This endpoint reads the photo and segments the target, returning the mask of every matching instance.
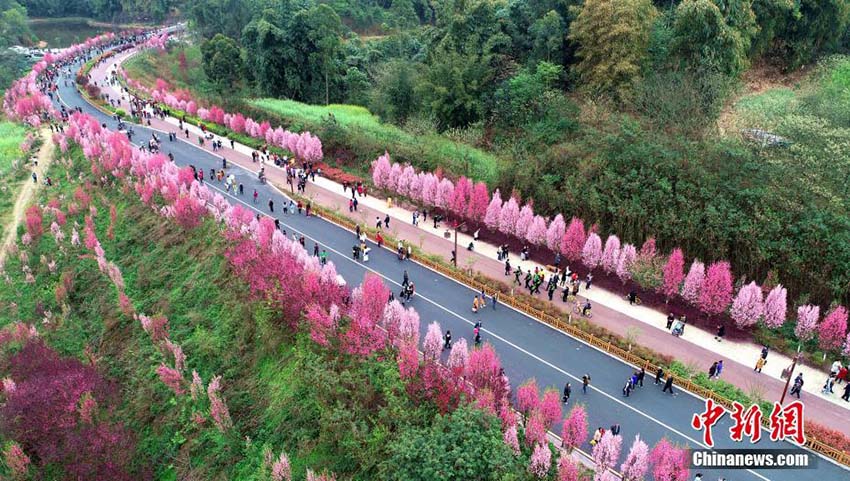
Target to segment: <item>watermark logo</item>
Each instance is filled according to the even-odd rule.
[[[691,467],[695,469],[798,469],[815,469],[817,462],[817,456],[798,449],[720,449],[716,450],[702,449],[692,449],[691,454]]]
[[[690,424],[694,429],[703,433],[703,442],[708,448],[714,447],[713,426],[729,412],[734,423],[729,430],[731,440],[742,443],[746,436],[752,444],[757,444],[761,438],[762,413],[758,405],[754,404],[747,408],[738,402],[734,402],[732,412],[710,399],[706,399],[705,404],[705,410],[701,413],[695,413]],[[804,405],[797,399],[785,406],[781,406],[778,402],[774,403],[769,419],[770,439],[775,442],[791,439],[802,446],[806,440],[804,429]]]

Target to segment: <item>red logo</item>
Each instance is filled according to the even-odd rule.
[[[718,405],[711,399],[707,399],[705,403],[706,409],[702,414],[694,414],[691,424],[695,430],[704,430],[703,437],[704,444],[709,447],[713,447],[712,428],[723,416],[726,412],[723,406]]]
[[[803,404],[798,400],[790,403],[784,407],[776,402],[769,417],[770,439],[775,442],[790,439],[801,445],[805,444],[803,413],[804,409]],[[763,415],[758,405],[754,404],[747,408],[739,402],[733,402],[734,411],[729,411],[735,424],[729,429],[731,440],[738,442],[742,442],[746,436],[752,445],[756,443],[761,439],[761,431]],[[712,428],[728,411],[722,406],[717,404],[711,399],[706,399],[705,404],[705,410],[701,413],[694,414],[691,423],[694,430],[703,430],[703,443],[708,447],[714,447]]]

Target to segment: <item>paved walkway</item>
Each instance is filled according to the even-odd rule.
[[[780,399],[785,383],[780,377],[780,372],[792,363],[789,357],[772,352],[761,374],[754,372],[753,367],[762,348],[751,343],[725,340],[721,343],[714,340],[713,334],[692,326],[686,327],[683,337],[673,338],[666,329],[666,314],[646,307],[632,306],[621,295],[596,287],[585,290],[582,285],[580,296],[588,298],[593,304],[593,322],[621,336],[634,338],[635,343],[670,356],[694,368],[706,371],[713,361],[722,359],[725,363],[722,378],[749,393],[757,393],[764,399],[772,401]],[[410,242],[428,252],[444,256],[448,261],[455,239],[444,239],[445,225],[434,229],[432,219],[413,227],[411,211],[396,205],[389,209],[386,201],[372,196],[359,197],[357,216],[363,225],[374,227],[376,218],[391,217],[389,230],[393,236]],[[806,366],[798,366],[797,372],[804,372],[804,398],[807,408],[807,419],[832,427],[850,435],[850,424],[834,422],[845,417],[850,405],[840,399],[842,385],[836,386],[834,395],[824,395],[819,393],[827,374]],[[504,264],[497,259],[495,246],[480,242],[475,242],[475,251],[469,252],[464,248],[473,239],[468,234],[458,233],[458,266],[470,267],[488,277],[510,282],[514,277],[504,278]],[[315,182],[308,182],[306,195],[317,204],[347,213],[350,193],[344,193],[341,185],[328,179],[317,177]],[[225,140],[225,147],[215,154],[250,170],[257,171],[264,165],[269,180],[284,189],[288,189],[284,171],[269,163],[261,165],[252,161],[250,147],[237,143],[234,151]],[[133,52],[124,52],[109,60],[109,64],[92,70],[93,79],[100,83],[113,64],[122,62]],[[178,120],[170,117],[165,120],[152,119],[151,127],[166,131],[177,131]],[[189,130],[191,139],[195,144],[202,131],[195,126],[184,124]],[[524,270],[544,267],[529,261],[519,263]],[[556,297],[554,305],[566,311],[571,309]],[[516,269],[518,258],[511,256],[512,267]],[[113,97],[119,94],[118,88],[110,86]],[[205,142],[204,149],[211,152],[210,142]],[[121,106],[129,111],[129,105],[125,103]]]

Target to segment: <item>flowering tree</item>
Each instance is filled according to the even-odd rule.
[[[637,257],[636,249],[634,245],[627,243],[622,248],[617,262],[616,273],[621,280],[624,283],[631,279],[631,269]]]
[[[502,206],[502,202],[499,190],[497,189],[493,194],[493,196],[489,203],[484,216],[484,222],[488,229],[495,231],[499,229],[501,217]]]
[[[23,451],[17,443],[12,442],[7,445],[3,451],[3,458],[8,469],[13,479],[26,479],[26,474],[30,464],[30,459]]]
[[[482,182],[478,182],[474,186],[471,193],[466,216],[475,222],[481,222],[484,218],[487,211],[490,199],[489,193],[486,184]]]
[[[795,327],[795,335],[802,343],[812,339],[819,317],[819,306],[815,305],[801,305],[798,309],[797,321]]]
[[[538,409],[540,405],[539,393],[539,389],[535,379],[531,378],[517,388],[517,409],[526,415],[529,415],[531,411]]]
[[[430,205],[434,205],[438,196],[438,191],[439,179],[429,172],[422,180],[421,201]]]
[[[470,353],[465,376],[472,386],[476,389],[488,388],[495,394],[495,398],[497,402],[506,399],[509,392],[509,387],[504,377],[501,372],[501,364],[495,352],[489,343],[485,343],[480,349],[473,349]]]
[[[842,306],[837,306],[827,315],[818,327],[818,343],[821,349],[825,351],[834,351],[840,348],[847,331],[847,324],[848,314],[846,309]]]
[[[469,360],[469,356],[468,347],[466,339],[461,338],[454,343],[447,361],[448,366],[454,371],[457,376],[464,372]]]
[[[510,235],[514,234],[517,222],[520,214],[518,205],[515,199],[512,196],[502,207],[500,215],[499,226],[499,230],[503,233]]]
[[[533,219],[526,235],[526,240],[534,245],[542,245],[546,242],[547,228],[545,219],[541,216],[537,215]]]
[[[847,336],[845,339],[843,347],[842,354],[846,357],[850,357],[850,332],[848,332]]]
[[[462,218],[466,216],[472,192],[472,184],[470,180],[464,176],[461,176],[456,183],[450,199],[450,207],[457,217]]]
[[[537,444],[530,458],[528,471],[538,478],[542,479],[546,477],[551,467],[551,451],[547,444]]]
[[[647,444],[642,441],[637,434],[631,448],[627,456],[620,469],[623,475],[623,481],[641,481],[649,468],[649,450]]]
[[[386,189],[398,192],[399,190],[399,180],[402,174],[403,169],[401,165],[397,163],[393,163],[390,169],[389,177],[387,181]]]
[[[533,410],[528,417],[525,427],[525,444],[530,447],[536,444],[546,443],[546,430],[545,421],[541,413],[537,410]]]
[[[675,248],[671,253],[663,269],[663,281],[661,287],[661,292],[668,300],[678,294],[681,285],[684,279],[684,258],[683,251],[679,248]]]
[[[348,328],[342,337],[343,349],[348,353],[363,356],[367,356],[383,347],[385,340],[385,333],[378,328],[378,324],[383,318],[384,310],[390,291],[383,283],[379,276],[367,273],[361,285],[352,292],[352,300],[349,315],[351,321]]]
[[[423,342],[423,346],[424,356],[426,360],[435,360],[439,358],[442,345],[442,333],[440,324],[435,321],[429,324],[426,336]]]
[[[569,451],[581,445],[587,437],[588,433],[588,423],[585,409],[580,405],[576,405],[569,412],[562,425],[561,434],[563,446]]]
[[[272,463],[271,470],[271,477],[272,481],[291,481],[291,468],[289,460],[285,453],[281,452],[279,457]]]
[[[734,300],[730,311],[731,317],[736,321],[736,325],[741,328],[746,328],[755,325],[764,313],[764,305],[762,297],[762,289],[754,282],[742,286]]]
[[[182,387],[183,378],[179,371],[169,367],[164,364],[160,364],[156,371],[161,381],[173,391],[175,395],[179,396],[185,393],[184,389]]]
[[[613,468],[619,458],[622,445],[622,437],[618,435],[614,435],[610,431],[606,431],[599,442],[593,448],[592,455],[595,465],[595,471],[597,476],[601,476],[606,471]]]
[[[518,438],[517,425],[512,425],[505,430],[503,439],[505,443],[512,451],[517,456],[521,453]]]
[[[692,264],[682,286],[681,294],[684,299],[692,304],[696,304],[700,297],[703,285],[705,272],[703,263],[696,259],[695,259]]]
[[[710,314],[719,314],[725,311],[732,299],[733,290],[731,269],[728,261],[719,261],[711,264],[708,268],[699,299],[699,307],[704,311]]]
[[[689,465],[689,458],[687,450],[675,447],[666,438],[662,438],[655,446],[649,455],[649,459],[653,466],[652,470],[653,478],[657,481],[686,481],[690,478]]]
[[[401,174],[397,182],[397,190],[400,195],[405,196],[410,198],[414,198],[411,192],[410,188],[412,183],[417,177],[415,171],[413,167],[407,164],[403,169]]]
[[[764,321],[766,326],[770,328],[779,328],[784,324],[787,314],[787,306],[786,302],[787,294],[787,290],[781,285],[776,285],[767,295],[764,306]]]
[[[587,237],[583,221],[577,217],[573,217],[565,232],[564,236],[561,241],[560,247],[561,253],[565,255],[569,259],[573,261],[579,261],[582,257],[582,251],[585,245]]]
[[[525,238],[532,223],[534,218],[533,207],[527,203],[521,209],[517,220],[514,227],[513,233],[517,238],[521,239]]]
[[[612,234],[607,238],[600,262],[601,266],[606,272],[611,273],[616,271],[618,259],[619,259],[621,243],[618,237]]]
[[[548,426],[552,426],[562,417],[561,406],[561,398],[559,393],[555,388],[550,388],[545,390],[539,407],[540,411],[544,418]]]
[[[558,474],[557,481],[579,481],[579,468],[575,461],[567,454],[563,454],[559,457],[558,466]]]
[[[546,244],[549,249],[555,252],[559,251],[561,240],[563,239],[566,229],[566,225],[563,217],[561,214],[557,214],[550,224],[546,234]]]
[[[220,395],[221,385],[221,376],[215,376],[210,382],[207,388],[207,392],[210,403],[210,414],[219,430],[223,432],[232,427],[232,423],[228,409],[223,399]]]
[[[372,177],[374,185],[379,188],[386,188],[389,184],[390,173],[392,168],[389,155],[386,151],[385,153],[372,162]]]
[[[601,239],[597,233],[591,233],[587,238],[587,239],[582,250],[582,261],[589,269],[593,269],[599,266],[602,258],[602,244]]]
[[[449,180],[443,177],[438,184],[437,194],[434,199],[434,205],[439,208],[446,210],[449,209],[454,190],[454,184]]]

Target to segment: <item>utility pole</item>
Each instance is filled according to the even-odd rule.
[[[789,371],[780,401],[780,405],[784,403],[784,401],[792,377],[798,360],[799,354],[794,354],[792,364]]]

